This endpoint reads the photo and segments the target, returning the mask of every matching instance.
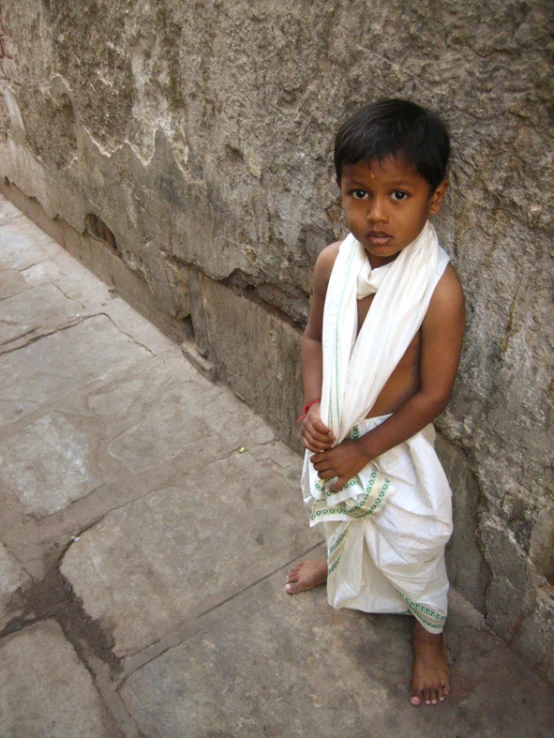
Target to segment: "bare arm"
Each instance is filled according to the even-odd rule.
[[[346,441],[331,449],[315,455],[312,460],[321,477],[327,479],[339,477],[332,490],[339,489],[373,459],[413,436],[436,418],[446,407],[453,388],[460,357],[465,320],[463,293],[455,271],[449,266],[436,287],[422,326],[422,335],[419,389],[383,423],[356,441]]]
[[[321,398],[322,384],[322,329],[325,298],[330,277],[340,244],[336,242],[323,250],[317,260],[314,271],[314,290],[310,308],[309,319],[303,336],[301,348],[301,357],[304,400],[306,404]],[[302,430],[303,442],[307,449],[315,452],[329,448],[337,441],[329,428],[322,421],[320,415],[320,405],[318,403],[311,406],[303,423]]]

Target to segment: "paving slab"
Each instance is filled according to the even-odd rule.
[[[93,380],[108,379],[149,355],[148,351],[118,330],[108,316],[92,317],[67,329],[45,337],[5,356],[0,365],[0,425],[11,422],[47,403],[64,396]]]
[[[14,218],[24,218],[24,217],[20,210],[3,196],[0,199],[0,225],[3,225],[9,222]]]
[[[44,284],[34,288],[0,301],[0,344],[35,331],[39,331],[43,333],[55,331],[80,317],[80,307],[78,303],[70,299],[58,288],[51,284]]]
[[[71,419],[57,413],[50,413],[24,428],[21,432],[11,434],[0,443],[0,478],[18,498],[27,513],[41,517],[63,509],[76,500],[88,494],[101,483],[95,464],[94,449],[87,441],[87,437],[77,429]]]
[[[249,453],[233,451],[229,458],[214,462],[189,474],[179,486],[159,490],[108,514],[103,521],[82,535],[65,554],[61,569],[91,617],[108,626],[115,638],[114,652],[120,656],[143,649],[207,610],[238,594],[258,580],[282,567],[322,540],[306,525],[297,486],[278,465],[268,459],[254,463]]]
[[[66,641],[60,628],[54,621],[42,623],[4,641],[0,646],[0,735],[4,738],[108,738],[105,715],[101,701],[89,673],[80,661],[70,644]]]
[[[553,693],[489,632],[472,629],[466,618],[457,614],[457,629],[470,632],[462,639],[452,667],[454,694],[439,706],[414,708],[409,703],[410,619],[402,616],[369,616],[349,610],[335,611],[326,605],[324,588],[292,597],[284,593],[282,571],[198,622],[181,644],[143,666],[128,678],[121,691],[124,701],[146,738],[233,738],[258,738],[262,736],[297,738],[369,738],[452,736],[459,738],[495,738],[499,736],[551,738],[554,718]]]
[[[23,278],[18,270],[5,269],[0,271],[0,301],[18,294],[30,288],[27,281]]]
[[[165,463],[183,453],[195,460],[195,466],[202,465],[207,461],[230,452],[241,440],[262,443],[273,440],[274,434],[268,426],[237,403],[235,407],[245,422],[239,426],[235,416],[226,417],[226,410],[230,411],[227,393],[222,393],[193,380],[185,385],[176,383],[168,388],[155,404],[150,403],[136,424],[126,430],[109,444],[108,450],[111,455],[121,460],[128,470],[134,473]]]
[[[0,269],[12,269],[23,270],[47,259],[48,255],[40,248],[40,244],[52,240],[26,219],[22,217],[15,220],[10,220],[2,225],[2,248],[0,256]]]
[[[28,286],[33,287],[44,284],[55,284],[66,275],[63,268],[65,259],[62,261],[58,259],[56,261],[49,259],[35,264],[25,269],[21,270],[20,274],[22,279]]]
[[[114,295],[113,290],[99,280],[90,280],[84,267],[67,253],[56,254],[55,260],[51,258],[33,265],[21,271],[22,276],[27,284],[33,287],[48,284],[54,284],[66,297],[75,301],[80,305],[82,313],[94,312],[94,310],[105,310]]]

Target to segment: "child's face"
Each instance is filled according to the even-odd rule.
[[[412,243],[422,230],[429,216],[439,212],[449,183],[445,179],[431,195],[428,182],[400,156],[380,161],[367,162],[362,160],[354,164],[344,166],[340,185],[343,207],[349,229],[365,249],[374,268],[392,261],[402,249]]]

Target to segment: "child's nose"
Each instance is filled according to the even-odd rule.
[[[378,197],[374,197],[370,202],[370,206],[368,210],[367,217],[368,222],[373,223],[387,221],[387,216],[386,203],[384,198]]]

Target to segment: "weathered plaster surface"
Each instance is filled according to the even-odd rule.
[[[554,680],[554,560],[552,421],[552,348],[554,343],[552,299],[553,51],[551,33],[554,9],[549,0],[472,2],[423,0],[410,6],[395,0],[258,3],[163,0],[68,2],[60,0],[4,0],[1,30],[0,173],[12,183],[5,192],[38,199],[28,204],[39,222],[63,235],[59,239],[136,303],[161,320],[172,335],[196,339],[199,352],[242,397],[275,423],[282,437],[292,442],[290,423],[298,404],[298,360],[294,348],[307,314],[313,262],[321,247],[344,234],[331,167],[332,138],[339,123],[365,100],[394,95],[414,98],[438,110],[450,125],[454,143],[448,206],[436,225],[462,279],[468,301],[468,331],[458,384],[451,405],[439,422],[442,454],[452,481],[463,530],[450,549],[454,582],[488,617],[493,626],[542,674]]]

